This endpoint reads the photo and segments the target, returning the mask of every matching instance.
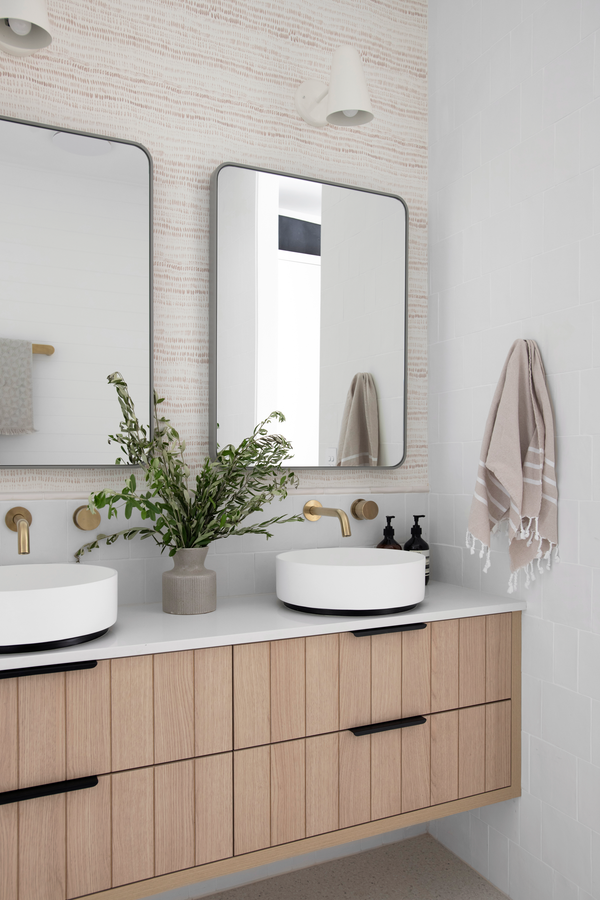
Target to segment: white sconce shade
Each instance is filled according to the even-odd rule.
[[[43,48],[49,46],[52,40],[47,12],[46,0],[0,0],[0,49],[11,55],[18,56],[30,55]]]
[[[316,127],[323,127],[328,124],[349,127],[365,124],[374,118],[360,56],[354,48],[349,46],[343,46],[334,51],[329,87],[317,81],[309,80],[300,85],[296,92],[296,107],[303,120]]]

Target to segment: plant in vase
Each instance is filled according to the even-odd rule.
[[[259,523],[241,524],[252,514],[263,511],[263,506],[277,497],[281,500],[298,481],[294,473],[281,468],[282,463],[291,457],[292,446],[283,436],[268,433],[266,426],[273,420],[283,422],[286,418],[277,411],[256,426],[253,432],[236,447],[232,445],[217,449],[216,460],[206,459],[198,474],[193,477],[184,459],[185,443],[167,419],[159,415],[159,405],[164,401],[154,393],[154,431],[152,435],[138,420],[127,386],[120,373],[114,372],[107,381],[115,386],[123,417],[119,434],[109,436],[109,441],[120,445],[124,457],[116,460],[117,464],[129,463],[142,469],[145,484],[139,488],[135,474],[130,474],[121,490],[102,490],[91,494],[88,505],[91,511],[107,507],[109,520],[122,509],[127,520],[136,509],[147,524],[128,528],[110,535],[98,534],[95,540],[81,547],[75,555],[78,561],[85,552],[99,547],[100,540],[109,545],[120,539],[151,538],[174,559],[174,569],[163,574],[163,610],[178,614],[195,614],[213,611],[216,607],[216,573],[203,567],[209,545],[216,540],[235,535],[254,534],[272,535],[268,529],[273,525],[303,521],[301,516],[276,516]]]

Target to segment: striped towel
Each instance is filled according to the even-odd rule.
[[[379,424],[378,401],[375,383],[371,373],[357,373],[353,378],[348,393],[343,413],[338,444],[338,466],[377,466],[379,453]]]
[[[507,520],[511,574],[507,593],[516,590],[518,572],[524,570],[526,578],[525,587],[535,580],[534,560],[541,572],[543,559],[550,569],[552,549],[558,559],[557,503],[558,499],[555,462],[554,419],[541,356],[536,343],[531,340],[517,340],[511,347],[497,386],[485,428],[477,478],[467,531],[467,546],[474,554],[477,540],[481,543],[480,556],[487,555],[484,572],[490,567],[490,535],[502,521]]]

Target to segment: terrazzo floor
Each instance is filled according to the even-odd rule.
[[[286,874],[205,897],[204,900],[312,900],[506,900],[506,895],[497,889],[428,834],[424,834],[407,840]]]

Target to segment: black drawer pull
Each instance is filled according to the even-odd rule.
[[[33,675],[58,673],[95,668],[98,664],[96,660],[89,660],[87,661],[80,661],[69,663],[43,665],[34,667],[10,669],[11,670],[0,670],[0,679],[28,676]]]
[[[356,736],[360,736],[388,731],[423,724],[428,720],[423,716],[416,716],[382,722],[372,725],[362,726],[348,729]]]
[[[427,628],[427,623],[413,623],[409,624],[403,624],[392,626],[386,626],[378,628],[374,628],[352,631],[352,634],[357,637],[364,636],[370,636],[395,633],[400,632],[421,630]]]
[[[60,794],[93,787],[98,784],[98,776],[89,776],[81,778],[68,780],[60,782],[45,784],[0,793],[0,805],[3,805],[48,796]]]

